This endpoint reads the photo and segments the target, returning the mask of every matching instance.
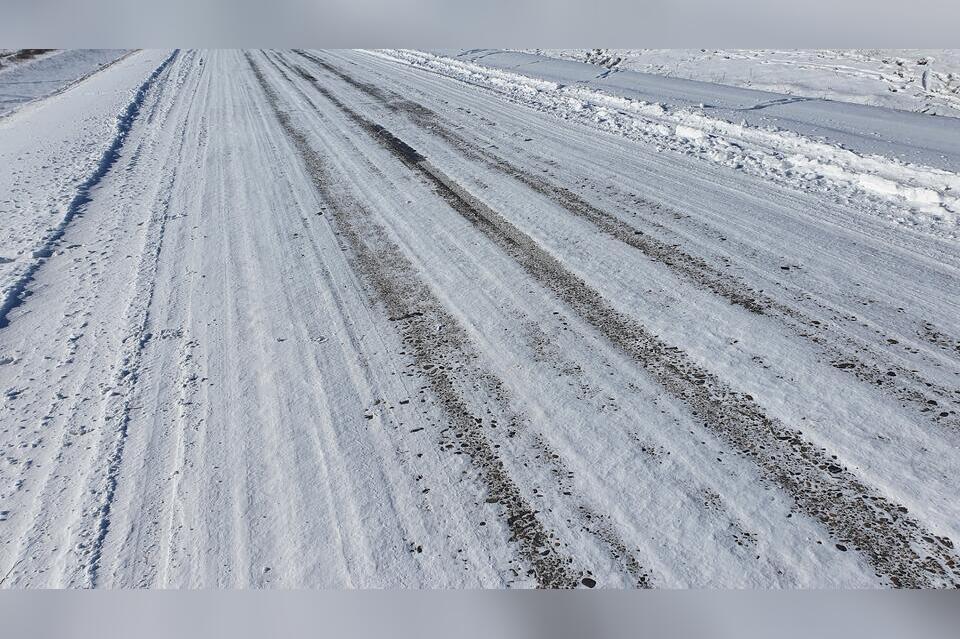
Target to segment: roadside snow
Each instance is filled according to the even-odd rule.
[[[960,238],[960,176],[956,172],[909,162],[877,153],[857,152],[841,146],[837,140],[866,149],[886,150],[874,142],[875,134],[837,132],[833,139],[816,139],[798,132],[814,128],[788,112],[788,117],[774,120],[778,127],[762,119],[730,121],[731,114],[752,110],[654,103],[645,100],[619,96],[590,86],[576,74],[581,70],[527,63],[520,74],[484,63],[493,53],[469,52],[478,62],[425,52],[405,50],[383,50],[377,54],[498,91],[515,102],[615,134],[643,141],[657,147],[741,170],[790,187],[817,193],[827,192],[844,203],[865,208],[889,220],[944,237]],[[879,113],[888,128],[896,128],[898,117],[913,118],[917,116],[889,111]],[[929,125],[942,123],[944,136],[955,120],[923,120],[929,133],[941,130]],[[569,72],[570,82],[549,81],[536,77],[539,72],[559,81]],[[939,152],[926,152],[921,148],[919,157],[932,158]],[[743,96],[721,96],[720,100],[740,100]],[[618,85],[614,87],[626,96],[630,91]],[[821,112],[814,115],[828,122]],[[702,91],[709,84],[693,88]],[[785,109],[794,105],[776,104]]]
[[[532,49],[526,51],[562,59],[582,61],[615,70],[630,70],[800,96],[829,99],[960,118],[960,50],[886,49],[775,50],[767,49],[726,50],[722,49]]]
[[[49,249],[48,239],[56,234],[81,186],[97,168],[114,138],[120,117],[141,84],[167,55],[161,51],[145,51],[120,60],[109,77],[99,74],[50,98],[32,103],[0,119],[0,165],[10,168],[0,174],[0,299],[7,300],[14,286]]]
[[[9,61],[5,59],[0,67],[0,117],[21,107],[32,100],[49,96],[65,88],[107,65],[112,63],[125,54],[127,50],[111,49],[82,49],[80,50],[62,50],[49,53],[43,53],[23,61],[17,62],[14,55],[8,56],[15,59]]]

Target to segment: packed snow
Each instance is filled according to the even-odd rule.
[[[785,101],[784,96],[674,78],[599,72],[595,64],[494,50],[256,51],[143,50],[32,101],[0,119],[0,575],[1,587],[414,587],[419,588],[958,587],[960,577],[960,279],[957,120],[827,101]]]

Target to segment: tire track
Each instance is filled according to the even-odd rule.
[[[148,223],[147,237],[133,284],[134,295],[131,305],[126,312],[126,324],[129,328],[120,357],[113,393],[105,409],[105,431],[115,433],[106,461],[105,477],[100,504],[95,515],[95,534],[89,546],[86,569],[89,588],[97,588],[103,551],[110,528],[112,507],[118,487],[130,420],[131,407],[145,348],[152,335],[147,331],[150,320],[150,308],[156,286],[156,273],[165,235],[166,224],[169,218],[169,195],[178,173],[178,167],[174,166],[163,180],[157,202],[158,206]],[[179,122],[181,132],[176,157],[180,157],[186,138],[186,120]],[[189,61],[184,64],[184,68],[189,68],[193,58],[192,53]],[[185,78],[181,75],[176,83],[181,86]]]
[[[151,136],[132,134],[143,130],[144,120],[164,108],[152,87],[169,81],[178,55],[174,51],[151,76],[151,88],[137,94],[119,146],[110,147],[115,155],[99,166],[104,173],[96,179],[108,195],[88,193],[83,206],[95,201],[98,215],[62,231],[78,242],[59,250],[48,265],[55,279],[66,272],[75,286],[62,307],[57,300],[32,298],[25,305],[52,319],[62,309],[64,319],[74,317],[75,332],[50,332],[51,343],[37,344],[35,354],[49,361],[48,348],[61,344],[60,336],[69,335],[64,359],[43,377],[57,392],[42,423],[45,438],[58,437],[44,466],[43,474],[25,491],[36,496],[23,514],[28,525],[19,533],[17,563],[33,564],[33,574],[23,571],[16,579],[29,585],[45,578],[47,584],[89,585],[92,556],[100,552],[99,537],[104,534],[105,497],[116,491],[116,471],[119,467],[126,424],[114,420],[117,406],[125,400],[117,398],[136,372],[134,354],[136,347],[136,287],[125,278],[137,272],[121,260],[109,264],[99,259],[110,251],[119,251],[122,241],[138,236],[131,222],[145,219],[131,208],[106,204],[112,200],[110,193],[118,184],[139,194],[148,192],[150,184],[134,184],[130,177],[136,167],[138,155]],[[117,285],[109,302],[99,297],[112,280]],[[71,369],[78,372],[68,390],[62,384]],[[81,249],[92,235],[97,251]],[[93,316],[93,310],[100,310],[110,317],[104,321]],[[143,253],[127,254],[131,261],[143,259]],[[29,554],[36,544],[44,551]],[[24,327],[10,327],[14,335]],[[85,257],[68,257],[83,252]],[[139,244],[138,252],[149,248]]]
[[[376,294],[394,325],[416,368],[423,372],[433,393],[449,419],[447,434],[442,434],[440,445],[446,451],[464,453],[477,470],[488,493],[487,503],[496,505],[523,560],[529,565],[538,586],[545,588],[571,588],[581,583],[587,572],[577,567],[575,559],[562,550],[556,534],[548,529],[509,473],[487,433],[488,429],[511,429],[522,420],[510,408],[506,391],[499,379],[482,368],[466,333],[418,276],[415,268],[362,204],[343,192],[334,190],[335,179],[332,170],[281,108],[280,99],[251,55],[247,53],[247,59],[283,129],[301,157],[319,196],[329,204],[328,211],[349,248],[353,263],[364,280]],[[474,409],[460,391],[464,383],[483,390],[490,399],[486,415]],[[420,156],[391,136],[389,142],[406,162],[417,161]],[[390,135],[385,129],[376,129],[381,134]],[[445,327],[440,333],[434,329],[437,325]]]
[[[611,307],[602,296],[529,237],[431,163],[426,157],[382,126],[370,121],[342,102],[307,72],[301,70],[302,77],[313,81],[318,91],[436,192],[453,209],[520,265],[525,271],[622,352],[633,359],[666,390],[686,404],[704,425],[757,465],[764,477],[791,496],[800,510],[821,522],[838,542],[838,549],[846,550],[848,544],[859,551],[872,566],[896,587],[960,587],[960,566],[950,538],[936,536],[907,514],[907,509],[887,499],[848,471],[829,452],[804,440],[802,432],[766,415],[751,395],[736,391],[709,371],[695,364],[683,351],[660,340],[637,321]],[[401,303],[395,316],[417,311]],[[441,384],[437,391],[450,392]]]
[[[960,428],[960,390],[947,388],[926,379],[915,371],[888,361],[881,367],[860,358],[855,353],[865,351],[874,355],[870,347],[847,334],[832,330],[824,323],[749,286],[741,280],[713,267],[705,260],[681,250],[678,245],[664,241],[591,204],[572,190],[520,169],[489,149],[481,147],[442,123],[443,117],[429,108],[395,93],[356,79],[335,66],[309,53],[294,51],[300,56],[372,98],[391,111],[402,114],[417,126],[438,136],[468,158],[510,177],[554,202],[572,214],[588,221],[603,233],[635,249],[701,290],[708,291],[752,313],[779,321],[794,334],[813,343],[833,367],[872,387],[881,388],[913,407],[924,418],[950,428]],[[641,208],[661,216],[665,209],[658,203],[640,200]],[[658,223],[645,217],[644,222],[662,233],[670,231]],[[847,313],[824,307],[841,317],[847,317]]]
[[[597,526],[598,518],[591,520],[590,513],[595,513],[594,508],[580,500],[572,506],[572,515],[578,517],[581,530],[588,533],[605,546],[613,559],[619,562],[622,568],[631,578],[636,586],[642,588],[651,587],[651,575],[611,526]],[[536,464],[540,460],[548,460],[550,473],[557,482],[558,494],[573,496],[573,489],[564,483],[563,478],[574,476],[561,462],[559,456],[548,450],[546,444],[538,437],[525,437],[522,445],[518,443],[511,453],[515,462],[526,467],[528,462]],[[285,81],[289,82],[305,101],[318,111],[317,105],[305,91],[294,83],[287,71],[294,75],[307,73],[301,68],[290,64],[277,54],[264,56]],[[370,129],[374,134],[386,138],[409,161],[417,161],[421,156],[401,142],[388,131],[371,122]],[[521,419],[511,422],[508,437],[515,442],[519,441],[522,435]],[[374,163],[367,161],[365,167],[378,177],[386,177]],[[410,315],[389,317],[390,321],[404,321],[418,316],[414,313]],[[526,451],[522,449],[524,445],[531,450],[540,453],[530,458]],[[441,447],[454,448],[453,443],[441,441]]]

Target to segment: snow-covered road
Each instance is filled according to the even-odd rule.
[[[0,246],[0,579],[3,587],[233,586],[278,587],[946,587],[960,581],[960,258],[947,207],[940,222],[916,228],[895,222],[896,199],[864,202],[827,186],[820,192],[557,114],[502,75],[494,83],[397,52],[141,51],[69,89],[0,120],[1,205]],[[948,196],[955,175],[931,168]]]

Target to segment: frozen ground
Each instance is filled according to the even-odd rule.
[[[655,85],[579,83],[577,67],[534,65],[518,74],[510,53],[392,51],[139,51],[72,87],[0,120],[3,271],[0,327],[0,583],[5,587],[217,586],[256,587],[944,587],[960,585],[960,390],[960,255],[957,251],[954,154],[945,145],[957,121],[938,117],[941,136],[907,112],[782,105],[769,122],[729,118],[735,101],[762,99],[716,88],[717,110],[678,102],[709,86],[661,84],[662,100],[637,97]]]
[[[960,50],[892,49],[777,50],[659,49],[536,49],[528,51],[558,58],[588,62],[607,69],[630,70],[807,97],[823,98],[960,118]]]

